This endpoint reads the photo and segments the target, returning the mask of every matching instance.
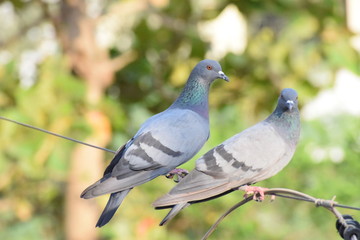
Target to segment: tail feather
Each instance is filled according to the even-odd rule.
[[[163,220],[161,221],[159,225],[162,226],[172,219],[173,218],[184,208],[190,205],[190,203],[186,202],[182,202],[184,203],[180,203],[174,206],[169,212]]]
[[[101,215],[96,225],[96,227],[101,227],[107,224],[112,218],[124,199],[125,198],[132,188],[118,192],[116,192],[111,194],[106,206]]]

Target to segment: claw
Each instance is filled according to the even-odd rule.
[[[261,202],[264,200],[265,196],[265,195],[264,191],[268,190],[268,188],[264,188],[255,186],[243,186],[238,189],[245,191],[244,198],[246,198],[251,195],[253,195],[253,200],[258,201],[256,202]],[[271,197],[271,201],[272,201],[276,198],[275,197],[273,194]]]
[[[270,201],[272,202],[275,201],[276,196],[275,195],[271,195]]]
[[[178,183],[179,182],[189,173],[189,171],[185,169],[177,168],[175,169],[174,169],[165,175],[168,179],[174,179],[174,182]]]

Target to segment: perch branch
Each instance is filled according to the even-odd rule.
[[[346,222],[341,214],[335,207],[341,208],[345,208],[355,210],[360,210],[360,208],[343,205],[338,203],[334,201],[335,197],[330,200],[319,199],[301,192],[296,191],[291,189],[279,188],[271,188],[273,189],[268,189],[264,191],[264,195],[272,195],[284,198],[292,199],[302,201],[313,202],[316,207],[323,207],[332,212],[341,224],[346,227],[347,223]],[[233,206],[222,215],[210,228],[202,238],[202,240],[206,240],[214,231],[223,219],[232,212],[236,209],[249,202],[253,200],[253,196],[249,196],[244,199],[238,203]],[[356,239],[358,238],[353,238]]]

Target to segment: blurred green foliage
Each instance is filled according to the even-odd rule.
[[[96,107],[103,110],[112,121],[113,139],[109,148],[116,149],[135,133],[141,123],[152,115],[167,108],[176,97],[186,80],[186,76],[197,61],[203,59],[210,45],[199,37],[197,22],[214,18],[230,3],[234,3],[247,19],[248,31],[248,44],[243,54],[227,54],[221,61],[224,71],[231,79],[230,83],[216,82],[212,88],[210,96],[211,137],[198,155],[183,167],[190,169],[194,167],[194,159],[231,136],[262,119],[273,110],[280,89],[287,87],[295,88],[299,93],[300,106],[304,105],[312,99],[318,91],[332,86],[335,71],[340,68],[346,68],[360,75],[359,56],[349,45],[350,32],[346,29],[344,2],[335,0],[319,1],[284,1],[210,1],[214,8],[197,9],[195,1],[171,0],[163,8],[149,9],[136,16],[137,20],[131,30],[133,39],[131,48],[137,52],[139,58],[117,73],[115,83],[109,88],[105,99]],[[73,143],[8,123],[0,121],[0,239],[50,239],[64,239],[63,209],[66,180]],[[340,203],[359,207],[360,163],[360,124],[358,118],[351,116],[339,116],[330,118],[303,122],[301,140],[297,151],[291,163],[278,175],[261,183],[261,186],[291,188],[321,198],[330,198],[335,194]],[[83,82],[71,74],[65,63],[65,57],[60,52],[43,60],[38,68],[38,76],[34,85],[28,88],[22,87],[17,73],[17,57],[0,67],[0,115],[78,139],[83,139],[91,130],[85,123],[82,113],[88,107],[84,101],[85,87]],[[199,239],[224,211],[242,198],[242,192],[235,192],[218,199],[188,207],[166,227],[157,226],[166,211],[154,211],[150,204],[167,191],[175,184],[164,178],[160,177],[133,190],[111,222],[100,230],[102,239]],[[252,203],[240,208],[226,218],[210,239],[339,239],[335,229],[335,219],[326,211],[306,203],[277,198],[274,203]],[[6,50],[13,51],[16,56],[32,45],[25,39],[19,39],[17,44],[13,44]],[[11,1],[16,7],[19,15],[35,2]],[[150,22],[153,15],[165,19],[159,27],[153,27]],[[318,73],[327,73],[329,77],[323,85],[317,82]],[[109,51],[115,57],[123,52],[114,45]],[[352,210],[340,211],[351,214],[360,220],[360,215]],[[336,155],[343,151],[343,161],[337,161]],[[104,205],[107,197],[99,198],[100,205]],[[105,8],[111,8],[110,2]]]

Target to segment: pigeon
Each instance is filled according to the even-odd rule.
[[[179,211],[193,203],[206,201],[229,193],[242,187],[247,186],[271,177],[276,174],[288,164],[294,154],[300,133],[300,116],[298,108],[298,96],[296,91],[287,87],[281,91],[276,108],[272,114],[264,120],[249,128],[235,135],[209,151],[197,160],[195,169],[193,170],[165,195],[156,200],[152,205],[157,209],[172,208],[165,218],[161,221],[160,225],[163,225],[175,216]]]
[[[114,157],[106,169],[102,178],[84,190],[81,195],[81,198],[87,199],[106,194],[111,194],[106,206],[95,227],[101,227],[108,223],[113,216],[120,205],[132,188],[147,182],[161,175],[164,175],[190,159],[200,150],[209,137],[208,95],[211,83],[216,79],[222,79],[229,81],[228,77],[223,73],[220,65],[217,61],[205,59],[201,61],[195,66],[190,75],[185,86],[180,95],[168,109],[151,117],[144,122],[136,134],[125,144],[117,150]]]

